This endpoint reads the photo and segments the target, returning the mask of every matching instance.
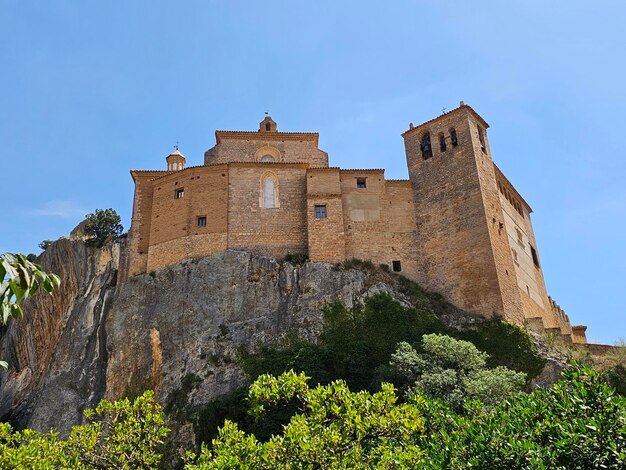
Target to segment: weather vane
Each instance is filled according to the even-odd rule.
[[[175,147],[174,145],[175,150],[179,150],[179,141],[176,141]]]
[[[265,115],[269,115],[269,112],[267,111],[265,111]]]
[[[441,111],[442,111],[442,114],[445,114],[446,110],[446,109],[444,106]]]

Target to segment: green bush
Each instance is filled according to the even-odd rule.
[[[284,261],[288,262],[293,264],[300,265],[304,264],[308,259],[308,255],[301,253],[290,253],[285,256]]]
[[[9,424],[0,424],[0,469],[21,469],[92,468],[118,468],[149,469],[157,467],[161,458],[160,447],[169,431],[164,425],[164,416],[159,405],[155,403],[152,392],[148,391],[132,402],[126,399],[115,402],[103,401],[94,409],[85,411],[87,424],[73,427],[67,440],[61,440],[57,433],[38,433],[30,430],[14,431]]]

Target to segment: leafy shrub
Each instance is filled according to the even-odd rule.
[[[284,261],[289,262],[293,264],[300,265],[304,264],[308,259],[308,255],[301,253],[290,253],[285,256]]]
[[[486,369],[487,354],[478,350],[472,343],[455,339],[444,335],[431,334],[423,336],[419,353],[406,342],[400,343],[395,353],[391,356],[390,369],[395,380],[408,393],[418,391],[432,398],[441,399],[456,411],[462,411],[467,400],[478,400],[490,408],[511,397],[521,389],[525,381],[525,374],[513,371],[501,366],[491,369]]]
[[[154,403],[153,394],[150,390],[132,402],[126,399],[115,402],[103,401],[93,410],[85,410],[87,424],[73,427],[67,440],[60,440],[57,433],[42,434],[29,430],[14,432],[9,424],[0,424],[0,468],[7,469],[11,468],[20,469],[32,468],[41,469],[70,468],[125,468],[144,469],[155,468],[159,463],[161,456],[159,449],[169,431],[164,425],[164,417],[158,404]]]

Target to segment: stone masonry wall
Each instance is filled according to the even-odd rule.
[[[333,168],[326,168],[322,169],[309,169],[306,174],[307,192],[307,221],[308,243],[308,255],[312,262],[329,262],[336,263],[346,259],[344,224],[344,215],[342,202],[339,169]],[[326,218],[316,218],[315,209],[317,204],[326,206]]]
[[[488,228],[485,222],[487,217],[483,199],[477,161],[474,152],[470,111],[462,108],[409,131],[404,134],[408,168],[413,187],[413,196],[417,229],[416,241],[418,269],[417,281],[432,290],[438,291],[454,304],[469,311],[489,315],[495,312],[504,313],[504,307]],[[420,146],[421,140],[425,132],[430,132],[433,157],[424,160]],[[447,141],[447,150],[441,151],[438,144],[438,133],[443,133]],[[452,127],[456,130],[458,145],[453,147],[450,137]]]
[[[279,258],[289,253],[307,253],[306,164],[292,164],[270,163],[258,164],[230,163],[228,247],[232,249],[242,249]],[[261,207],[261,179],[269,171],[277,177],[278,207],[272,208]]]
[[[317,148],[316,140],[290,140],[294,137],[289,134],[283,136],[279,133],[274,134],[268,133],[251,134],[248,139],[223,140],[218,144],[205,152],[205,165],[217,163],[240,162],[256,162],[262,155],[257,153],[259,149],[266,146],[276,149],[280,155],[280,162],[291,163],[307,163],[314,167],[328,167],[328,154]]]

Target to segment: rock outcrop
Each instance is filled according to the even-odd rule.
[[[237,364],[236,357],[238,347],[278,341],[292,331],[306,338],[315,338],[322,326],[322,307],[326,302],[339,301],[347,305],[381,290],[395,294],[390,286],[370,280],[366,273],[356,270],[338,270],[333,265],[308,263],[300,266],[240,251],[228,251],[198,260],[188,260],[159,271],[123,279],[124,241],[111,242],[100,249],[88,247],[83,241],[62,239],[43,253],[40,262],[45,269],[62,276],[62,288],[52,296],[39,294],[25,305],[26,317],[10,323],[0,335],[0,356],[11,364],[9,371],[0,373],[0,418],[15,425],[44,431],[54,428],[64,434],[74,425],[83,422],[82,410],[95,406],[102,398],[115,399],[153,388],[163,405],[191,377],[194,384],[187,397],[191,404],[202,404],[245,383],[245,378]]]

